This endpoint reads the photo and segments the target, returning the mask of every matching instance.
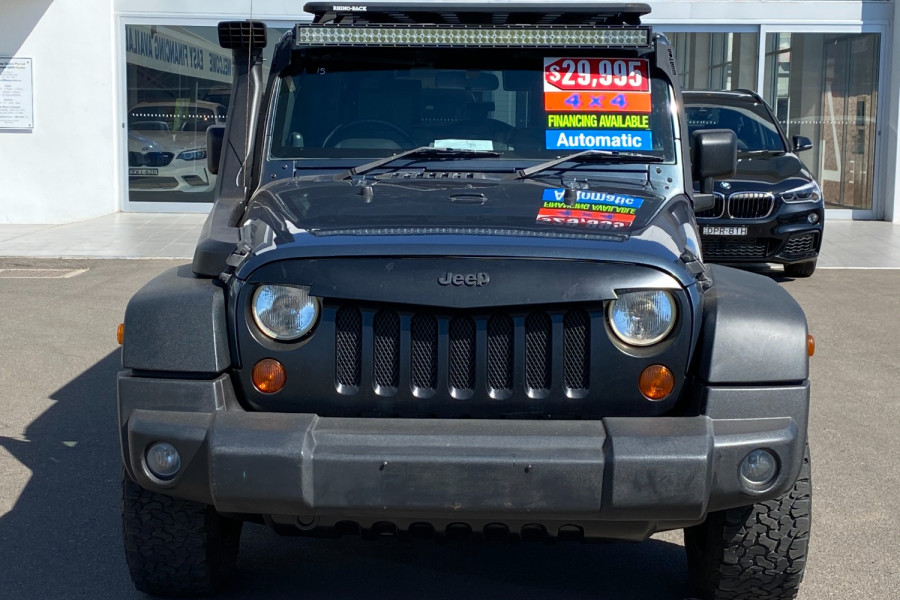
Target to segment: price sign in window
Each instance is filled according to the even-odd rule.
[[[644,59],[568,58],[545,58],[544,73],[545,91],[599,91],[650,92],[648,61]]]

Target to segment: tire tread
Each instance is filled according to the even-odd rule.
[[[222,517],[211,506],[168,496],[144,489],[123,474],[122,523],[126,558],[134,585],[140,591],[159,596],[186,597],[202,596],[216,592],[232,578],[235,569],[242,522]]]
[[[795,598],[805,571],[811,524],[811,484],[809,452],[807,448],[799,477],[790,491],[779,498],[744,507],[711,513],[703,524],[685,530],[685,545],[692,584],[705,598],[719,600],[789,600]]]

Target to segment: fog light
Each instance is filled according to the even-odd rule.
[[[811,224],[815,224],[819,222],[819,215],[816,213],[810,213],[807,218],[808,222]]]
[[[181,467],[181,459],[177,450],[172,444],[165,442],[158,442],[149,447],[146,453],[146,465],[152,475],[162,480],[167,480],[172,478],[177,474]]]
[[[777,460],[771,452],[761,449],[756,449],[747,455],[742,462],[740,466],[740,475],[743,480],[745,485],[752,488],[757,488],[764,487],[775,479],[778,469],[778,465]]]

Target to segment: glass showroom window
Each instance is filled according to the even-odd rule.
[[[125,29],[127,96],[128,194],[130,202],[175,202],[212,203],[216,177],[207,170],[206,131],[210,125],[225,123],[230,102],[232,71],[231,53],[218,46],[216,26],[193,26],[189,27],[142,25],[127,25]],[[267,51],[269,55],[284,30],[270,28]]]
[[[766,50],[764,80],[764,97],[775,110],[778,120],[789,136],[800,135],[813,139],[813,149],[802,157],[822,186],[827,208],[873,210],[872,196],[874,164],[880,33],[848,34],[822,33],[771,33],[766,36]]]
[[[706,32],[684,32],[669,34],[673,44],[683,88],[697,90],[708,89],[717,90],[722,89],[755,88],[758,68],[758,33]]]

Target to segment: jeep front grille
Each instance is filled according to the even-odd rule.
[[[437,321],[432,315],[424,314],[417,314],[411,320],[410,334],[411,338],[410,364],[411,383],[413,390],[432,390],[436,388],[437,382],[437,357],[438,345],[437,341],[438,331]]]
[[[564,318],[564,354],[572,358],[564,364],[565,368],[564,375],[566,388],[575,391],[586,390],[589,386],[590,346],[590,317],[584,310],[575,310],[567,313]]]
[[[488,341],[487,352],[487,366],[488,386],[494,393],[503,396],[513,387],[514,370],[513,366],[514,352],[514,324],[512,318],[505,314],[498,314],[491,317],[488,322],[487,337]]]
[[[466,399],[482,392],[495,399],[508,398],[518,381],[522,382],[529,397],[542,398],[548,395],[555,382],[562,385],[570,396],[583,397],[588,390],[591,340],[591,317],[587,310],[576,308],[531,311],[526,313],[452,314],[421,312],[410,314],[382,308],[367,319],[365,309],[345,305],[335,312],[335,379],[339,393],[349,395],[358,394],[364,366],[371,364],[374,393],[389,397],[407,388],[413,396],[424,398],[434,395],[442,385],[453,398]],[[521,362],[516,362],[517,347],[522,352]]]
[[[526,387],[533,393],[545,393],[549,389],[551,378],[550,352],[551,348],[551,325],[550,318],[544,313],[536,312],[530,314],[526,320],[526,332],[525,375]]]
[[[362,328],[362,320],[360,312],[351,308],[342,308],[337,311],[335,322],[335,349],[336,383],[344,389],[358,390],[361,378]]]
[[[374,331],[373,371],[375,385],[388,391],[395,391],[398,385],[399,363],[399,338],[400,320],[395,312],[381,310],[375,316],[373,327]]]

